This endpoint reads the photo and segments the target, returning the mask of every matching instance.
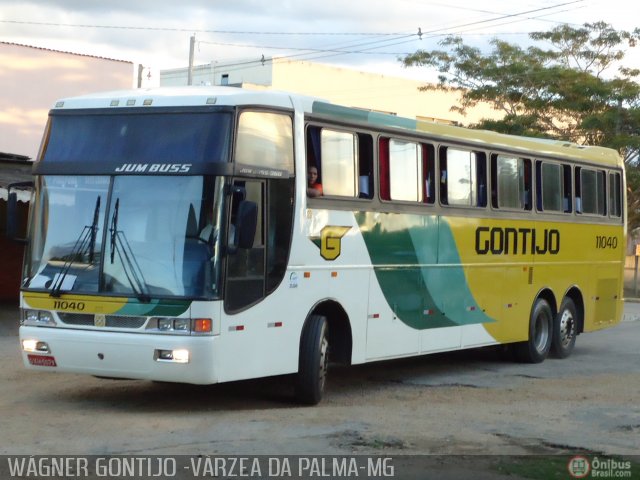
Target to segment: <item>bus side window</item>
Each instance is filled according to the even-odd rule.
[[[531,160],[503,155],[495,154],[491,156],[492,202],[492,208],[502,208],[526,210],[531,210]]]
[[[308,196],[332,196],[373,199],[373,138],[367,134],[339,131],[310,125],[307,130],[306,150],[308,171],[315,169],[314,175],[317,175],[317,181],[313,192],[311,183],[307,185]]]
[[[442,205],[482,207],[487,207],[487,176],[486,157],[483,153],[447,147],[441,147],[439,151],[440,169],[440,197]]]
[[[621,177],[620,173],[609,173],[609,213],[611,217],[621,217],[622,213],[621,206]]]
[[[317,127],[309,127],[307,131],[306,153],[307,169],[304,173],[307,179],[307,192],[308,196],[313,197],[319,196],[323,194],[322,185],[322,176],[320,160],[321,156],[320,145],[320,135],[321,129]],[[314,185],[311,185],[309,176],[315,169],[315,178]]]
[[[412,202],[422,202],[424,189],[423,184],[423,158],[421,145],[413,142],[396,139],[388,139],[384,146],[389,150],[382,155],[388,156],[388,161],[384,170],[381,175],[388,177],[388,186],[389,194],[387,199],[392,200]]]
[[[604,171],[587,168],[576,167],[575,179],[576,187],[576,209],[578,212],[578,204],[580,204],[580,213],[600,215],[606,215],[606,176]]]
[[[572,209],[571,167],[568,165],[559,164],[548,162],[536,161],[536,206],[539,211],[545,211],[565,213],[570,213]]]
[[[358,197],[361,198],[369,199],[373,198],[374,189],[373,188],[373,139],[370,134],[357,134],[359,151],[358,160]]]
[[[436,175],[435,170],[435,150],[433,146],[429,144],[422,144],[422,156],[423,166],[422,168],[424,180],[423,182],[424,186],[424,202],[430,204],[435,204],[435,179]]]

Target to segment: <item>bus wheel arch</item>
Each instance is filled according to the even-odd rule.
[[[309,315],[322,315],[327,319],[328,325],[328,337],[331,354],[331,361],[346,365],[350,365],[352,356],[352,331],[348,315],[342,306],[336,301],[327,299],[316,304]]]
[[[550,290],[543,290],[537,296],[533,303],[530,315],[528,336],[527,340],[514,345],[514,351],[517,359],[522,362],[527,363],[541,363],[547,358],[552,344],[554,317],[556,317],[555,298],[553,294]]]
[[[305,404],[312,405],[319,403],[323,396],[330,355],[332,360],[351,360],[351,331],[347,315],[338,303],[331,301],[319,303],[306,318],[300,338],[299,357],[299,366],[295,381],[297,399]]]

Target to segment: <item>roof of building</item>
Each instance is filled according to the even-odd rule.
[[[60,53],[78,56],[110,61],[124,63],[133,64],[133,62],[125,60],[116,59],[105,57],[78,53],[74,52],[58,50],[47,48],[17,43],[0,41],[0,45],[7,45],[27,48],[44,51],[51,52]]]
[[[0,200],[7,200],[8,186],[13,184],[33,181],[32,170],[33,163],[29,157],[21,155],[0,152]],[[28,202],[30,198],[30,193],[22,189],[18,189],[18,201]]]

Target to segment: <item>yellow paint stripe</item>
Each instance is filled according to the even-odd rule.
[[[75,312],[112,314],[117,312],[123,308],[127,303],[128,299],[125,297],[106,297],[86,295],[80,295],[64,294],[57,298],[51,296],[47,293],[38,293],[31,292],[23,294],[23,299],[26,306],[31,308],[49,310]]]

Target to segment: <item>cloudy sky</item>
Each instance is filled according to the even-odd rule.
[[[274,55],[309,60],[382,73],[418,77],[426,74],[415,69],[401,69],[397,58],[420,48],[435,48],[438,41],[448,34],[460,34],[467,42],[482,47],[494,36],[526,46],[528,32],[546,30],[563,23],[577,26],[586,22],[605,21],[617,29],[632,30],[639,26],[636,6],[626,0],[489,0],[479,1],[457,0],[283,0],[277,1],[255,0],[37,0],[0,0],[0,41],[10,42],[143,63],[156,76],[159,69],[187,66],[190,36],[196,35],[195,64],[234,60],[250,61]],[[640,68],[640,57],[635,53],[629,60]]]

